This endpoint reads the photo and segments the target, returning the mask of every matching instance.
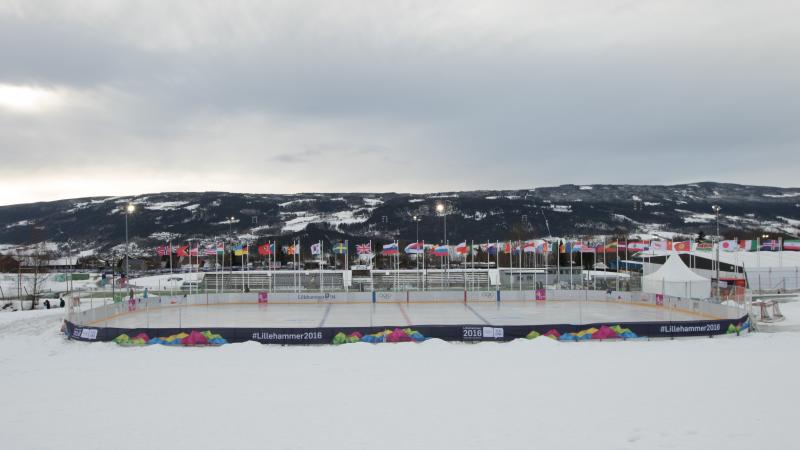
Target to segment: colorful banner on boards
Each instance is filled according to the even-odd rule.
[[[356,332],[361,335],[386,335],[386,331],[405,334],[409,337],[418,332],[417,341],[434,338],[450,341],[509,341],[520,338],[548,337],[560,341],[573,341],[607,339],[635,339],[640,338],[706,336],[743,333],[749,331],[750,325],[747,315],[737,319],[686,321],[594,323],[577,325],[571,324],[488,326],[484,324],[440,325],[419,326],[409,329],[405,326],[297,328],[215,328],[202,331],[185,328],[142,328],[132,329],[77,326],[69,321],[65,322],[65,332],[68,338],[81,341],[117,342],[122,345],[220,345],[226,343],[254,341],[266,344],[295,345],[332,344],[337,335],[354,336]],[[148,336],[167,336],[159,338],[152,338]],[[375,342],[392,342],[387,340]]]

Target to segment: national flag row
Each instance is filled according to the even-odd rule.
[[[710,251],[714,249],[714,244],[706,242],[662,240],[640,241],[617,241],[606,243],[576,241],[535,239],[523,241],[490,242],[477,244],[469,244],[464,241],[452,247],[455,253],[464,255],[479,251],[493,255],[500,253],[512,254],[523,253],[547,254],[552,252],[565,253],[598,253],[664,251],[686,252],[695,251]],[[724,240],[719,243],[720,251],[800,251],[800,240]],[[179,257],[210,256],[221,255],[226,251],[224,242],[194,246],[190,244],[174,247],[170,244],[160,246],[155,250],[160,257],[175,254]],[[446,256],[451,253],[451,246],[421,242],[413,242],[403,248],[404,254],[428,254],[436,256]],[[268,242],[255,246],[259,255],[266,256],[275,254],[277,242]],[[401,253],[399,242],[394,242],[380,246],[380,253],[384,255],[397,255]],[[363,255],[374,254],[372,242],[355,245],[356,254]],[[242,243],[233,246],[232,250],[235,256],[249,255],[250,244]],[[346,254],[349,250],[349,244],[345,242],[338,242],[331,247],[334,254]],[[300,254],[300,242],[289,245],[282,246],[283,252],[288,255]],[[322,251],[321,242],[310,246],[311,255],[319,255]]]
[[[189,244],[176,246],[169,243],[156,248],[156,255],[163,256],[175,255],[179,257],[192,257],[200,255],[210,256],[221,255],[225,253],[226,248],[224,243],[217,243],[202,245],[193,245]],[[260,245],[256,245],[256,250],[259,255],[266,256],[276,253],[276,242],[269,242]],[[249,255],[250,251],[250,245],[246,243],[232,245],[231,249],[235,256],[242,256]],[[300,243],[296,242],[290,245],[286,245],[282,246],[282,251],[288,255],[295,255],[300,253]],[[333,252],[339,254],[343,254],[347,253],[347,244],[339,242],[333,246]],[[371,244],[358,244],[355,250],[360,254],[371,253]],[[310,246],[312,254],[319,254],[321,245],[319,244],[314,244]]]

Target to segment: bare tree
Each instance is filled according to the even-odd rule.
[[[50,263],[53,259],[53,254],[46,249],[44,242],[36,245],[33,249],[24,259],[26,265],[25,270],[28,274],[27,281],[23,287],[27,297],[31,299],[31,309],[35,309],[44,292],[44,286],[47,280],[50,276]],[[27,289],[30,285],[30,290]]]

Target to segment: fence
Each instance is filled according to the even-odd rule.
[[[597,272],[591,273],[574,272],[538,269],[429,269],[425,270],[376,270],[361,272],[356,271],[310,270],[213,272],[176,274],[167,278],[155,277],[150,281],[132,280],[131,285],[136,288],[168,293],[182,292],[191,293],[208,292],[215,293],[263,290],[270,292],[322,292],[345,291],[367,292],[378,291],[418,291],[441,290],[476,291],[554,289],[571,289],[631,291],[640,290],[642,278],[636,273]]]
[[[800,267],[748,267],[745,271],[749,288],[754,291],[759,292],[778,292],[795,291],[800,290]]]

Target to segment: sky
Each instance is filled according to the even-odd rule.
[[[78,197],[174,191],[223,191],[265,193],[324,192],[426,192],[481,189],[516,189],[572,183],[668,184],[713,181],[795,187],[800,160],[800,2],[795,0],[527,1],[357,1],[78,1],[0,0],[0,205]]]

